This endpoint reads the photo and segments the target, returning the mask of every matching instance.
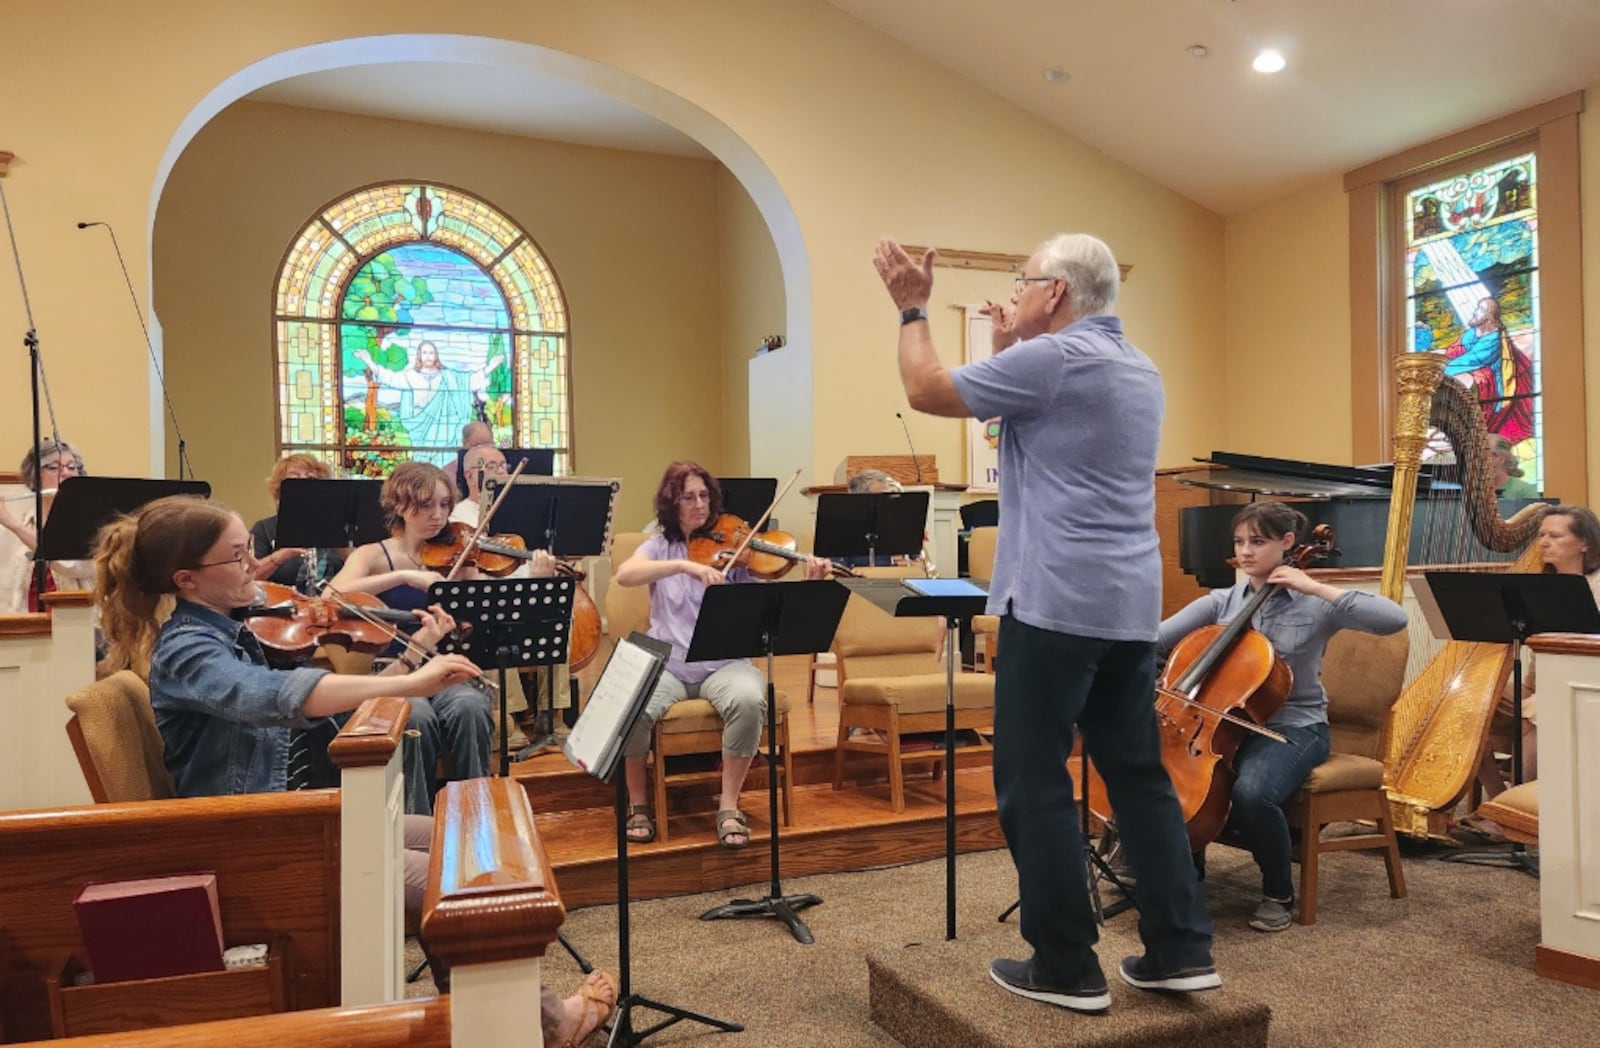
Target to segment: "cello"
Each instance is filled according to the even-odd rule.
[[[1173,649],[1156,686],[1155,710],[1163,761],[1177,795],[1192,851],[1200,851],[1219,835],[1228,818],[1235,773],[1232,760],[1247,734],[1257,734],[1285,743],[1284,737],[1263,726],[1282,706],[1293,685],[1293,672],[1274,650],[1270,641],[1250,626],[1258,609],[1281,587],[1276,585],[1261,585],[1228,624],[1204,626],[1185,636]],[[1312,542],[1295,547],[1283,563],[1299,568],[1333,553],[1334,533],[1325,523],[1312,529]],[[1103,821],[1112,818],[1104,784],[1091,767],[1087,789],[1092,813]]]

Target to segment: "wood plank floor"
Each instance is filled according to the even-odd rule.
[[[872,868],[934,858],[945,850],[945,782],[907,769],[907,811],[892,812],[885,761],[852,754],[843,791],[831,786],[839,707],[833,689],[817,688],[815,703],[805,701],[809,658],[793,655],[774,660],[775,685],[789,696],[796,783],[792,825],[779,828],[782,877]],[[630,896],[646,899],[770,881],[770,823],[764,773],[758,760],[741,799],[752,828],[751,845],[742,849],[721,848],[714,833],[715,786],[675,789],[669,793],[670,841],[629,847]],[[571,766],[560,753],[547,753],[512,767],[530,796],[543,842],[555,870],[563,899],[569,907],[616,902],[616,845],[614,789]],[[963,760],[958,752],[956,781],[957,851],[976,851],[1003,847],[986,753]],[[605,650],[579,677],[586,691],[604,663]]]

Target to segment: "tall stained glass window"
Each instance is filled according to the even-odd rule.
[[[464,424],[478,419],[491,425],[497,445],[554,449],[556,474],[569,471],[571,434],[566,305],[553,271],[528,235],[494,207],[459,190],[431,184],[395,183],[365,188],[334,203],[309,220],[289,248],[279,274],[275,308],[280,453],[307,452],[353,474],[384,476],[401,460],[453,463]]]
[[[1419,186],[1406,193],[1406,318],[1412,351],[1441,351],[1447,356],[1446,377],[1470,386],[1479,397],[1488,431],[1508,439],[1525,481],[1533,490],[1542,491],[1544,478],[1539,311],[1539,252],[1536,156],[1527,152]],[[1430,458],[1444,453],[1442,440],[1430,446]]]

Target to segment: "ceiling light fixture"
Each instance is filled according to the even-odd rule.
[[[1203,58],[1209,56],[1209,51],[1208,47],[1202,44],[1192,44],[1186,49],[1186,53],[1190,56],[1196,58]]]
[[[1252,68],[1257,72],[1267,74],[1276,73],[1286,68],[1286,60],[1280,52],[1271,48],[1263,48],[1255,57],[1252,63]]]
[[[1043,71],[1043,77],[1051,83],[1060,85],[1068,83],[1071,79],[1071,73],[1064,69],[1059,67],[1050,67]]]

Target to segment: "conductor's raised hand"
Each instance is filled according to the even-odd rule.
[[[444,687],[481,677],[481,669],[464,656],[457,654],[441,654],[433,657],[419,669],[404,678],[417,686],[419,696],[431,695]]]
[[[890,239],[881,240],[874,254],[874,265],[896,307],[901,310],[926,306],[930,298],[933,281],[932,271],[935,252],[932,248],[926,249],[920,261],[913,260],[898,243]]]

